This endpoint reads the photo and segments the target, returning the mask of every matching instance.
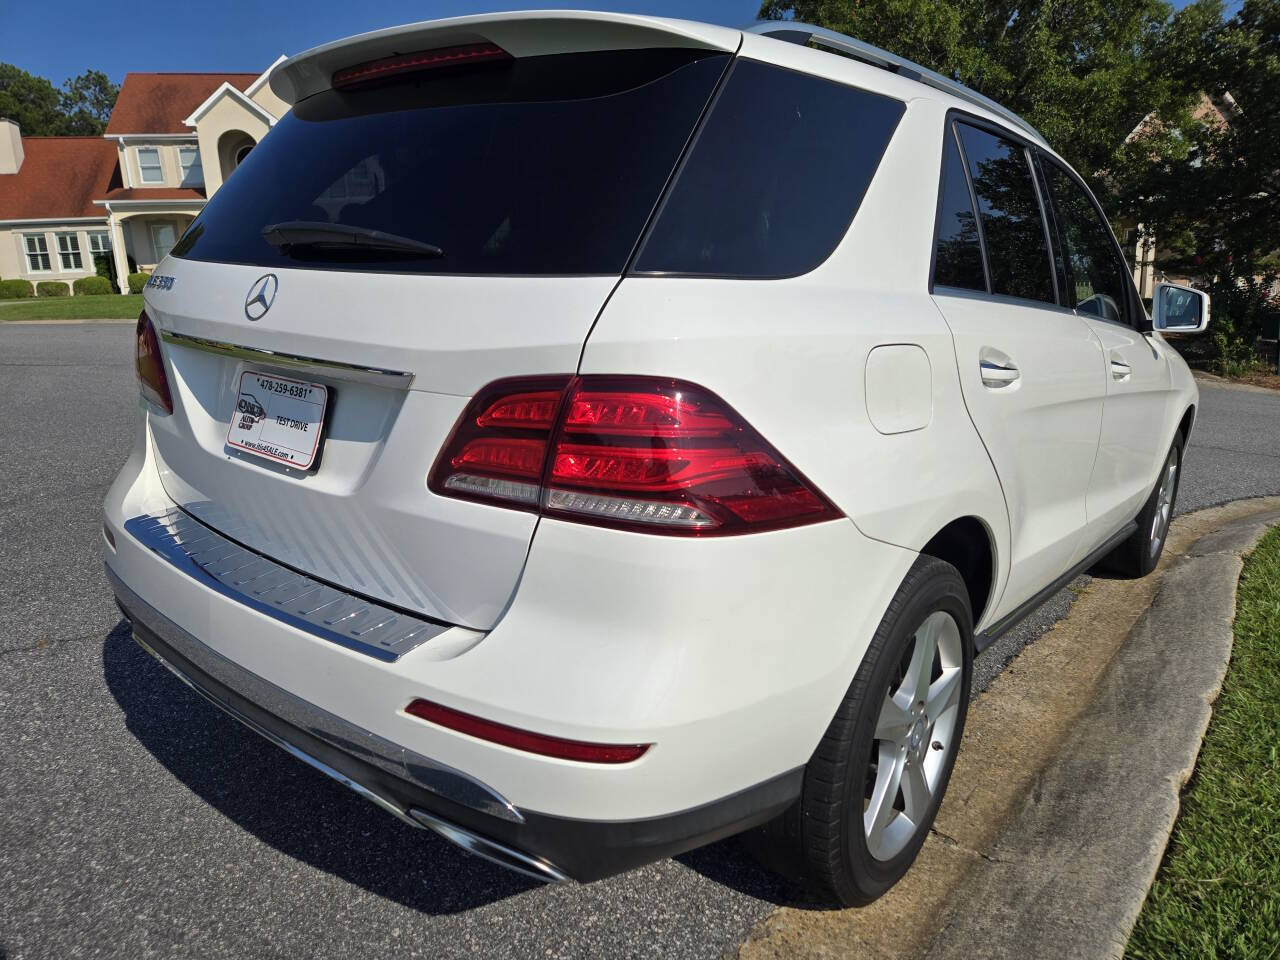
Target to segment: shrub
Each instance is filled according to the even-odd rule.
[[[141,294],[151,274],[144,272],[135,272],[128,275],[128,286],[130,294]]]
[[[114,292],[111,282],[108,278],[100,276],[81,277],[73,282],[74,295],[93,295],[110,294]]]
[[[70,296],[70,288],[67,283],[59,281],[41,281],[36,286],[37,297],[65,297]]]
[[[30,281],[19,279],[0,280],[0,299],[8,299],[29,298],[34,296],[34,288]]]

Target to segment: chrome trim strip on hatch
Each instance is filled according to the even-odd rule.
[[[167,343],[241,360],[296,370],[306,370],[335,379],[406,389],[411,385],[414,379],[414,373],[383,369],[280,352],[263,348],[254,348],[170,331],[160,330],[160,337]]]
[[[108,564],[105,571],[121,608],[135,629],[134,638],[143,648],[200,695],[276,745],[414,826],[424,826],[420,819],[414,819],[394,801],[357,782],[268,729],[218,697],[149,645],[142,634],[151,633],[203,674],[290,725],[305,732],[343,752],[464,807],[514,823],[525,822],[519,810],[495,790],[467,774],[394,743],[345,720],[281,688],[228,659],[159,612],[124,584]]]
[[[385,662],[392,662],[449,629],[451,625],[394,609],[335,588],[267,558],[232,541],[176,507],[161,515],[140,515],[125,522],[125,531],[169,563],[226,597],[306,633]]]

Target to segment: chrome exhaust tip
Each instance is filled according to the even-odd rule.
[[[480,836],[418,808],[410,808],[407,813],[419,824],[432,830],[465,851],[533,879],[546,883],[563,883],[569,881],[569,877],[551,864],[489,839]]]

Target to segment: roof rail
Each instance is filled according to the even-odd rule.
[[[855,38],[824,28],[794,21],[761,21],[745,28],[746,32],[802,45],[811,45],[879,67],[917,81],[992,112],[1015,126],[1029,136],[1047,147],[1047,141],[1034,127],[1015,113],[960,83],[899,56]]]

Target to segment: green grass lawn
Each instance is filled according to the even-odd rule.
[[[34,298],[0,301],[0,322],[19,320],[124,319],[136,319],[143,306],[141,295],[85,295],[79,296],[52,298]]]
[[[1238,590],[1234,645],[1229,670],[1163,863],[1128,944],[1127,955],[1134,958],[1280,958],[1280,530],[1272,530],[1246,562]]]

